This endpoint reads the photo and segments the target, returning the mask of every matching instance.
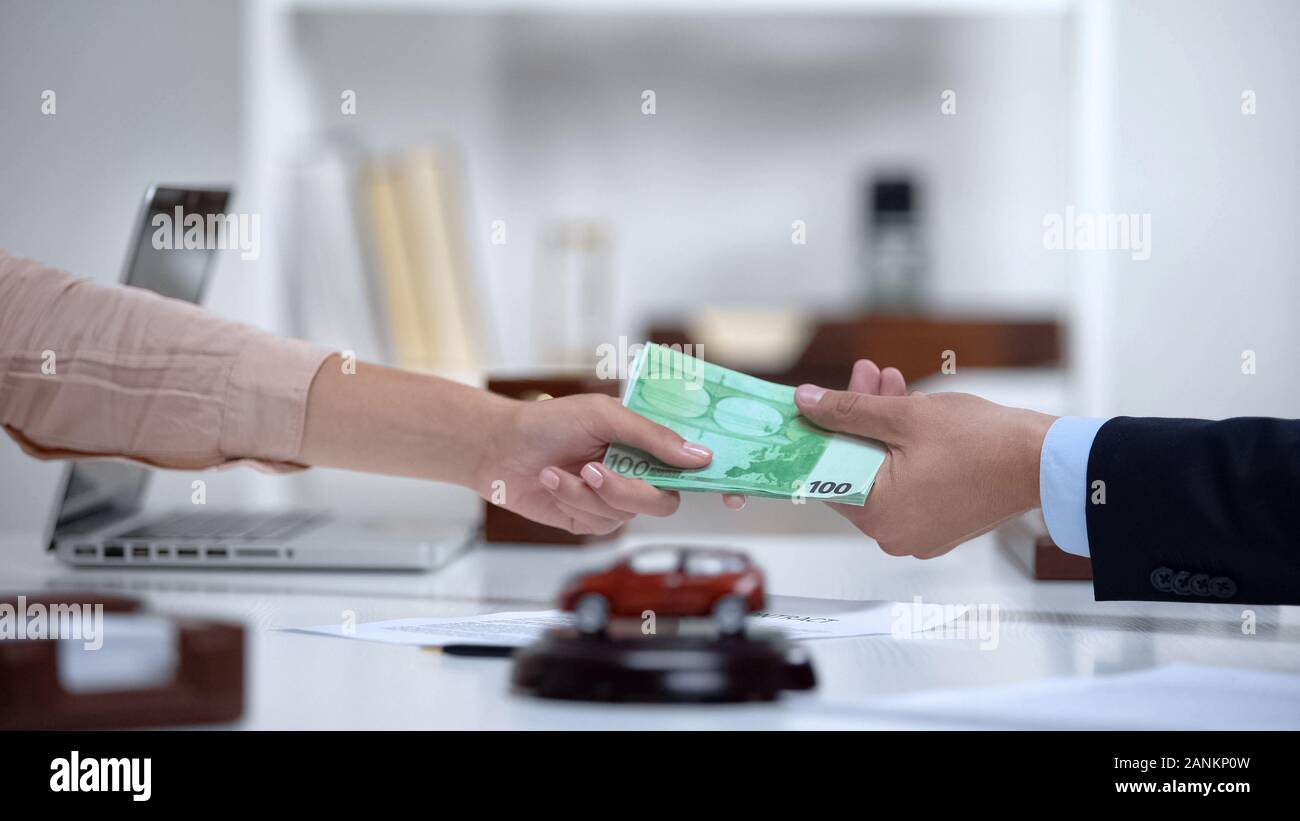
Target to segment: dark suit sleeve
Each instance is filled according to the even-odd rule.
[[[1242,418],[1219,421],[1117,417],[1102,426],[1094,440],[1088,463],[1087,533],[1093,567],[1095,596],[1099,600],[1158,600],[1300,605],[1300,420]],[[1098,482],[1104,482],[1104,503],[1099,503]]]

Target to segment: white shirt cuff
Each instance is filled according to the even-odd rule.
[[[1069,553],[1085,557],[1090,556],[1086,522],[1087,486],[1087,465],[1093,441],[1099,429],[1108,420],[1093,418],[1068,416],[1059,418],[1051,427],[1045,437],[1040,458],[1040,491],[1043,513],[1050,535],[1057,546]]]

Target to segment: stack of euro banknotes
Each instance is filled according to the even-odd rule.
[[[622,475],[643,479],[656,487],[675,490],[739,494],[801,501],[808,499],[863,506],[886,453],[879,443],[822,429],[800,415],[794,400],[794,388],[765,381],[706,362],[677,349],[647,342],[635,356],[622,403],[635,412],[678,433],[688,441],[705,445],[713,451],[712,463],[701,469],[685,469],[669,466],[639,450],[620,444],[610,445],[603,464]]]

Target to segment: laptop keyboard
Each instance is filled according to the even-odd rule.
[[[129,532],[118,535],[118,539],[169,540],[191,541],[200,540],[234,541],[281,540],[291,538],[308,529],[324,522],[327,517],[323,512],[293,511],[274,513],[249,513],[206,511],[187,511],[165,515]]]

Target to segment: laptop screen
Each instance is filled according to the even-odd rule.
[[[129,255],[123,281],[127,285],[147,289],[169,297],[197,303],[201,298],[214,255],[214,249],[154,248],[154,231],[154,216],[164,213],[174,220],[179,207],[182,214],[216,215],[224,213],[230,196],[229,190],[180,188],[158,186],[149,190]],[[131,463],[106,460],[88,460],[75,463],[67,469],[63,492],[55,517],[55,536],[63,536],[90,531],[122,517],[138,512],[142,504],[149,473],[148,469]]]

